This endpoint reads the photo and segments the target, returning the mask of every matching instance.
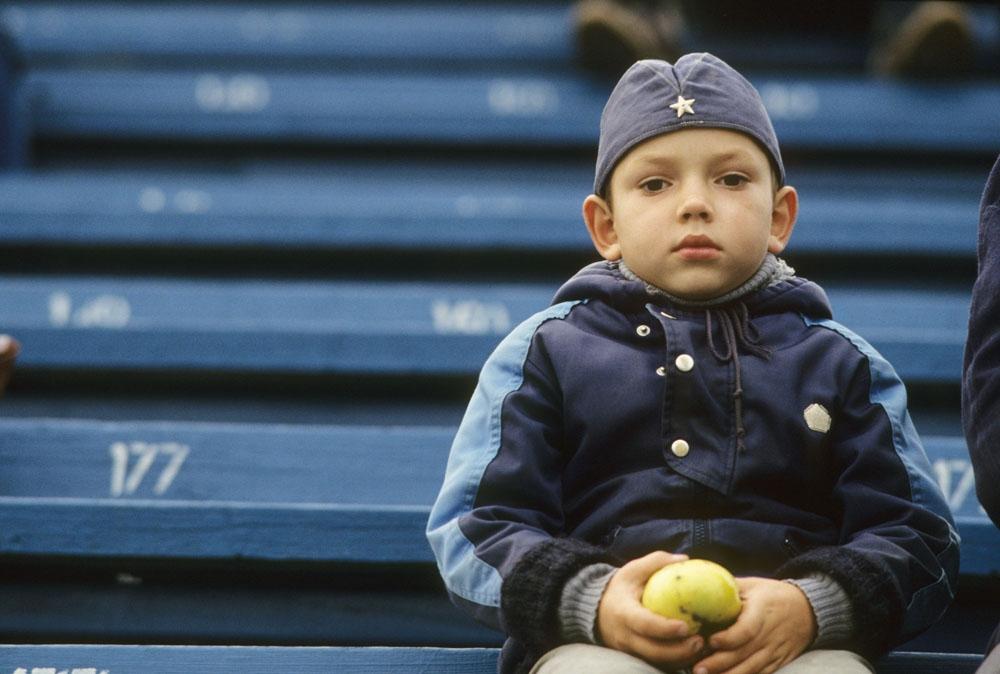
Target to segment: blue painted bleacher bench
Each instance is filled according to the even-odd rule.
[[[362,674],[416,673],[431,674],[495,674],[498,651],[494,649],[382,648],[173,647],[165,646],[72,646],[41,645],[37,646],[0,646],[0,669],[17,674],[146,674],[151,671],[216,672],[220,674],[271,674],[277,670],[307,674],[340,671]],[[981,656],[960,654],[897,652],[883,658],[877,665],[877,674],[972,674],[982,660]]]
[[[168,422],[103,422],[63,419],[0,419],[0,566],[0,633],[33,641],[65,633],[86,640],[237,643],[358,643],[458,645],[494,645],[499,635],[476,625],[450,606],[439,586],[423,531],[430,506],[439,487],[454,427],[414,426],[341,427]],[[976,502],[971,470],[962,439],[930,436],[924,439],[936,476],[958,518],[963,541],[962,579],[986,579],[997,574],[1000,537]],[[991,620],[962,605],[953,610],[968,636],[986,632]],[[17,572],[9,569],[53,564],[83,577]],[[954,649],[956,641],[928,634],[918,646],[923,650]],[[314,580],[274,585],[276,578],[295,578],[296,569],[306,570]],[[245,566],[258,569],[251,588],[237,580]],[[185,582],[160,577],[174,567]],[[976,636],[966,637],[970,649],[979,647]],[[211,573],[226,568],[221,582]]]
[[[125,60],[132,63],[145,58],[165,62],[190,60],[327,63],[340,60],[447,62],[522,63],[535,67],[551,63],[568,63],[574,51],[569,28],[570,7],[569,3],[441,3],[431,4],[370,2],[270,4],[262,3],[207,2],[194,6],[148,2],[117,3],[89,2],[84,6],[74,2],[18,3],[0,2],[0,25],[6,26],[30,63]]]
[[[34,136],[50,140],[93,138],[276,142],[497,144],[510,146],[593,147],[608,88],[575,74],[530,75],[515,71],[421,73],[372,71],[317,74],[264,70],[252,73],[221,69],[133,70],[36,68],[28,71],[24,84]],[[917,85],[846,77],[802,78],[750,75],[764,99],[784,148],[847,149],[978,152],[992,143],[1000,123],[1000,83],[986,82]],[[948,126],[944,129],[933,109],[947,101]]]
[[[472,166],[460,163],[356,161],[323,165],[265,165],[229,175],[198,170],[167,172],[80,169],[0,175],[0,237],[6,244],[57,247],[221,248],[316,249],[329,251],[376,250],[443,250],[453,253],[468,251],[590,252],[593,248],[577,213],[592,181],[592,166],[563,162],[524,167],[495,160]],[[951,172],[859,170],[845,174],[833,168],[789,166],[789,179],[801,193],[801,214],[789,251],[842,256],[856,252],[892,254],[971,255],[975,254],[977,209],[982,177],[971,172]]]
[[[334,5],[242,6],[238,3],[215,1],[192,7],[138,1],[124,5],[92,1],[82,8],[75,2],[3,3],[0,21],[15,35],[24,54],[34,62],[95,59],[213,60],[235,62],[340,60],[486,62],[524,63],[535,67],[568,64],[574,57],[569,2],[440,4],[353,2]],[[864,36],[810,34],[782,31],[762,40],[691,24],[684,50],[725,54],[733,63],[784,68],[791,53],[799,69],[863,69],[868,46]],[[1000,40],[987,10],[973,13],[971,18],[985,71],[992,63]]]
[[[0,555],[47,555],[110,558],[244,559],[323,562],[428,563],[433,561],[423,533],[430,505],[439,490],[454,427],[414,426],[357,427],[88,421],[45,419],[0,419],[0,522]],[[938,482],[948,497],[963,535],[963,575],[978,576],[1000,573],[1000,560],[993,553],[1000,539],[976,501],[972,474],[963,439],[931,436],[924,439]]]
[[[557,286],[525,284],[277,281],[218,281],[120,278],[0,276],[0,325],[23,344],[20,368],[95,368],[154,371],[175,370],[380,374],[436,374],[467,375],[476,373],[497,342],[518,323],[548,305]],[[827,287],[837,318],[870,341],[910,381],[954,382],[959,379],[968,308],[967,289],[946,287],[865,286],[857,285]]]

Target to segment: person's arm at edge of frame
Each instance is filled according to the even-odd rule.
[[[1000,156],[987,181],[981,202],[977,251],[978,272],[972,295],[962,383],[962,422],[974,471],[978,499],[996,525],[1000,526],[1000,449],[1000,325],[997,320],[1000,315]]]

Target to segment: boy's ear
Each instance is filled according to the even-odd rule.
[[[621,252],[610,206],[606,200],[592,193],[583,203],[583,217],[591,238],[598,253],[605,259],[611,261],[621,259]]]
[[[777,191],[775,195],[768,245],[768,251],[776,255],[783,251],[792,233],[796,221],[798,209],[798,198],[796,190],[792,187],[786,185]]]

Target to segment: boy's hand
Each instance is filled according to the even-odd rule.
[[[737,579],[744,606],[735,624],[709,637],[709,647],[714,653],[697,663],[694,668],[694,674],[770,674],[798,657],[815,639],[817,628],[811,606],[804,593],[797,586],[781,581],[752,577]]]
[[[684,622],[663,617],[642,606],[641,597],[645,585],[650,576],[664,566],[687,559],[687,555],[677,555],[664,552],[655,552],[626,564],[617,571],[609,582],[598,607],[597,629],[602,645],[634,655],[652,664],[677,668],[693,662],[703,647],[705,642],[699,635],[689,636],[687,626]]]

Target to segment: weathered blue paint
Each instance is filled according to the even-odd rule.
[[[0,276],[0,324],[24,343],[20,367],[273,372],[363,374],[475,374],[505,333],[549,303],[555,287],[541,284],[237,281],[70,277],[22,277]],[[908,381],[956,382],[960,374],[968,303],[967,290],[945,286],[930,289],[905,287],[873,288],[831,285],[827,290],[837,316],[871,341]]]
[[[293,671],[305,674],[339,671],[366,674],[389,672],[433,672],[441,674],[494,674],[498,653],[496,649],[386,648],[379,647],[357,648],[310,648],[169,646],[69,646],[40,645],[36,646],[0,646],[0,667],[12,670],[18,667],[54,667],[59,670],[77,667],[90,667],[113,674],[145,674],[150,671],[212,671],[221,674],[270,674],[275,671]],[[877,674],[972,674],[982,661],[982,656],[966,654],[896,652],[882,659],[877,665]]]

